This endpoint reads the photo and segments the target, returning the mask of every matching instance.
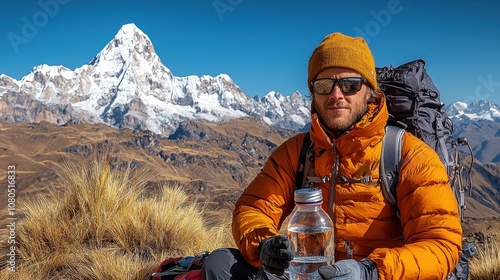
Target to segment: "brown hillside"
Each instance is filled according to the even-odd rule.
[[[274,128],[263,126],[250,119],[240,119],[221,124],[216,124],[204,121],[185,121],[174,134],[175,140],[161,138],[147,131],[119,130],[105,125],[73,124],[59,126],[45,122],[34,124],[12,123],[0,122],[0,180],[5,183],[8,166],[15,166],[16,186],[16,198],[17,202],[53,187],[53,183],[61,171],[61,166],[66,163],[87,162],[93,150],[112,146],[114,151],[112,155],[113,168],[125,168],[128,162],[134,167],[147,167],[154,175],[148,184],[148,188],[157,188],[160,182],[179,183],[191,197],[195,201],[202,203],[213,214],[230,209],[242,190],[259,171],[270,153],[281,143],[295,132],[278,130]],[[474,167],[472,196],[467,198],[468,207],[465,212],[472,232],[483,227],[475,227],[488,217],[488,224],[495,223],[489,230],[499,231],[500,203],[498,186],[500,186],[500,165],[486,165],[476,162]],[[0,190],[0,233],[4,233],[7,221],[7,188],[3,186]]]
[[[198,134],[186,136],[196,140],[168,140],[157,136],[147,131],[133,131],[129,129],[120,130],[104,125],[74,124],[59,126],[45,122],[34,124],[10,123],[0,122],[0,178],[5,183],[8,166],[15,166],[16,186],[16,198],[17,202],[36,193],[47,190],[59,175],[63,164],[88,161],[92,150],[112,146],[114,150],[112,161],[115,168],[124,168],[128,162],[134,167],[147,167],[155,175],[148,187],[157,187],[159,182],[170,182],[182,185],[194,200],[208,204],[209,209],[218,209],[230,207],[244,187],[258,172],[268,154],[291,133],[282,135],[272,128],[258,125],[253,120],[245,119],[218,125],[202,121],[188,122],[182,124],[184,134]],[[5,229],[6,217],[7,187],[0,188],[1,214],[1,229]]]

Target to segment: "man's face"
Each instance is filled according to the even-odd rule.
[[[357,122],[367,111],[367,103],[370,91],[368,86],[364,82],[359,91],[352,93],[343,93],[338,82],[336,82],[334,88],[329,94],[323,95],[317,94],[316,90],[313,87],[313,101],[318,115],[325,125],[332,131],[341,132],[345,131]],[[324,78],[338,79],[354,77],[362,77],[359,73],[353,70],[345,68],[326,68],[317,75],[316,80]]]

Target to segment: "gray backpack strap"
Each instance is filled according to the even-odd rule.
[[[380,164],[380,178],[383,195],[390,204],[397,209],[397,198],[396,191],[402,154],[402,138],[405,131],[404,129],[394,126],[387,125],[386,128],[386,134],[384,135],[382,149]]]
[[[309,174],[311,161],[313,158],[313,143],[310,137],[309,131],[305,135],[303,143],[299,157],[299,166],[295,176],[296,188],[297,189],[303,188],[306,183],[308,182],[305,180]]]
[[[449,136],[444,134],[447,130],[445,127],[446,118],[442,114],[438,114],[435,121],[436,127],[436,136],[438,140],[438,147],[439,151],[437,151],[440,158],[446,168],[449,179],[455,167],[454,161],[452,159],[447,148],[446,138],[447,140]],[[452,124],[451,120],[449,126],[453,126],[453,122]]]

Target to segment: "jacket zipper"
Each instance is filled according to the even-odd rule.
[[[337,153],[336,152],[335,143],[332,143],[332,148],[334,155],[335,153],[335,158],[334,163],[332,167],[332,177],[330,181],[329,192],[329,205],[331,205],[329,213],[332,220],[335,224],[335,212],[334,214],[335,203],[334,199],[335,199],[334,195],[336,180],[337,182],[337,176],[339,168],[339,157]]]
[[[346,239],[345,244],[346,254],[348,259],[352,259],[353,257],[353,249],[351,249],[351,241],[347,240]]]

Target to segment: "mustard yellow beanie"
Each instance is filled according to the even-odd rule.
[[[378,89],[374,59],[368,46],[364,39],[360,37],[353,38],[337,32],[326,36],[313,52],[309,61],[308,72],[308,86],[312,95],[313,91],[311,81],[323,70],[332,67],[339,67],[348,68],[356,71],[366,78],[369,85],[374,89]]]

